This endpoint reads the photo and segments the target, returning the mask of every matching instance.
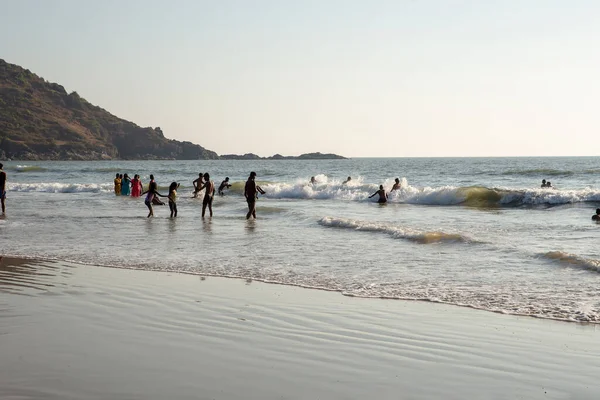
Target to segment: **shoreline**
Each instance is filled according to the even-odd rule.
[[[306,290],[313,290],[331,293],[335,293],[346,298],[352,298],[370,300],[410,302],[460,308],[510,317],[529,318],[547,321],[552,321],[570,324],[575,324],[585,326],[589,325],[594,326],[600,326],[600,321],[583,321],[568,319],[555,318],[543,316],[526,314],[512,313],[487,309],[470,305],[457,304],[429,299],[421,299],[405,298],[386,296],[361,296],[345,293],[341,290],[290,283],[281,282],[233,275],[223,275],[207,273],[199,273],[188,271],[156,269],[132,266],[112,265],[93,263],[86,263],[77,261],[47,258],[20,256],[8,256],[0,255],[0,266],[7,263],[15,263],[19,265],[27,263],[41,263],[45,262],[60,263],[68,263],[73,265],[131,271],[151,272],[165,274],[179,274],[187,276],[194,276],[202,278],[207,278],[243,281],[247,283],[252,282],[257,282],[261,284],[281,286]]]
[[[0,347],[4,362],[0,364],[0,397],[36,399],[195,399],[200,398],[299,399],[310,398],[343,399],[375,396],[381,399],[525,398],[529,399],[598,398],[600,390],[596,382],[600,370],[599,349],[600,330],[594,325],[567,324],[556,321],[510,316],[502,318],[491,313],[440,304],[380,301],[373,299],[338,296],[325,291],[231,279],[98,267],[62,262],[3,258],[0,262]]]

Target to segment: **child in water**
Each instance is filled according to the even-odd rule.
[[[179,188],[180,184],[176,182],[172,182],[169,188],[169,194],[168,194],[170,213],[171,211],[170,218],[177,217],[177,208],[176,204],[177,192],[178,187]]]
[[[149,185],[149,186],[148,190],[142,193],[142,195],[147,194],[145,199],[145,203],[149,210],[149,213],[147,217],[148,218],[155,215],[153,213],[153,208],[152,206],[155,199],[157,199],[157,196],[165,197],[167,197],[157,192],[157,183],[152,180]],[[153,178],[152,175],[151,178]]]

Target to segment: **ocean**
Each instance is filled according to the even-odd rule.
[[[0,255],[55,260],[111,267],[176,272],[204,276],[223,276],[336,291],[342,295],[438,302],[509,314],[583,322],[600,323],[600,226],[590,220],[600,202],[600,157],[552,158],[360,158],[344,160],[179,161],[3,162],[8,176],[7,216],[0,220]],[[163,195],[172,181],[180,182],[177,219],[170,219],[168,206],[155,206],[155,217],[148,220],[143,198],[117,197],[113,191],[114,173],[140,174],[145,184],[153,173]],[[201,198],[192,199],[192,182],[200,172],[209,172],[216,185],[228,175],[233,186],[213,202],[214,218],[201,218]],[[250,171],[257,172],[257,181],[266,192],[257,202],[257,220],[245,220],[247,209],[242,190]],[[390,194],[389,202],[383,206],[368,198],[382,184],[389,191],[396,177],[402,180],[402,189]],[[551,180],[554,189],[540,189],[541,179]],[[341,185],[347,176],[353,177],[349,184]],[[309,184],[312,175],[318,183]]]

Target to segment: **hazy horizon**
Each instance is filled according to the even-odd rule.
[[[183,0],[170,4],[154,1],[85,3],[72,0],[10,2],[1,0],[0,34],[7,39],[0,44],[0,58],[18,65],[87,99],[117,116],[143,126],[161,127],[167,138],[194,142],[220,154],[297,155],[310,152],[334,153],[349,157],[474,157],[595,156],[593,128],[599,125],[600,57],[595,50],[600,34],[595,18],[600,10],[600,3],[589,1],[564,2],[553,0],[475,2],[466,0],[377,2],[343,1],[224,1],[217,4]]]

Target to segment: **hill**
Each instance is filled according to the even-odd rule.
[[[137,159],[219,159],[217,154],[193,143],[167,139],[160,128],[144,128],[115,116],[100,107],[91,104],[75,92],[67,93],[63,86],[48,81],[23,68],[0,59],[0,158],[56,160]]]
[[[330,153],[324,153],[317,152],[315,153],[308,153],[302,154],[298,156],[283,156],[279,154],[274,155],[269,157],[261,157],[253,153],[249,153],[242,155],[228,154],[219,156],[221,159],[234,160],[308,160],[331,159],[346,159],[345,157],[338,155]]]

